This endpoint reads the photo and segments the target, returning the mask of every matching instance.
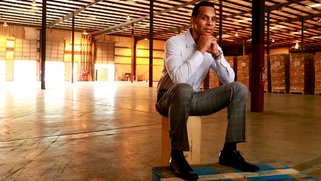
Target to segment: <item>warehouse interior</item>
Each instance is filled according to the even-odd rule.
[[[156,86],[162,72],[165,41],[170,37],[186,31],[190,26],[190,16],[194,4],[201,0],[159,0],[155,1],[141,0],[2,0],[0,4],[0,95],[0,180],[151,180],[151,167],[161,165],[161,117],[154,108],[157,94]],[[321,106],[321,0],[265,0],[263,29],[264,65],[262,75],[264,83],[264,111],[254,112],[248,107],[248,142],[240,146],[247,159],[257,163],[281,162],[316,178],[321,179],[321,127],[319,110]],[[217,38],[226,58],[236,73],[236,80],[243,83],[252,89],[253,65],[252,22],[252,0],[214,0],[217,16]],[[226,109],[218,113],[202,118],[202,130],[201,163],[217,162],[217,156],[223,143],[226,123]],[[221,85],[213,72],[209,72],[207,80],[203,85],[204,90]],[[250,104],[254,97],[249,97]]]

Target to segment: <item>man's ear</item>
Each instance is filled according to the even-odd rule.
[[[192,25],[196,24],[195,23],[195,19],[196,19],[193,15],[190,20]]]

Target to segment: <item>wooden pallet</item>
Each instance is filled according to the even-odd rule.
[[[199,176],[199,181],[207,181],[211,180],[212,181],[217,180],[230,181],[237,180],[248,181],[246,180],[255,181],[266,181],[270,180],[275,181],[295,181],[302,180],[307,181],[312,180],[316,181],[316,179],[295,169],[289,167],[283,164],[278,163],[268,164],[257,164],[260,168],[260,170],[253,172],[243,172],[239,170],[233,169],[233,168],[220,165],[217,163],[210,164],[192,165],[193,169]],[[154,167],[152,170],[152,181],[179,181],[184,180],[174,176],[174,174],[170,171],[169,167]]]

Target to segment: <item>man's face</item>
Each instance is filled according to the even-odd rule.
[[[215,23],[216,19],[215,16],[215,12],[214,7],[213,7],[204,6],[200,7],[197,17],[193,17],[191,18],[192,28],[194,29],[198,36],[203,35],[213,35],[215,28]]]

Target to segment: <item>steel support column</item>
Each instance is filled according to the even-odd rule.
[[[271,69],[270,54],[270,7],[268,7],[267,16],[267,51],[266,49],[267,53],[267,69],[266,67],[267,75],[267,82],[266,82],[268,86],[268,92],[271,93],[272,91],[271,73]]]
[[[131,36],[132,42],[132,47],[131,60],[132,58],[131,63],[131,82],[135,81],[136,79],[137,81],[136,72],[136,46],[137,42],[135,37],[134,34],[134,22],[132,25],[132,29],[131,33],[132,32]]]
[[[301,51],[304,52],[304,19],[302,16],[301,21]]]
[[[219,0],[219,42],[218,42],[221,47],[222,45],[222,38],[223,32],[222,28],[223,30],[223,23],[222,25],[223,18],[223,14],[222,16],[223,11],[222,6],[222,0]]]
[[[46,53],[46,2],[48,1],[44,0],[42,2],[42,21],[41,38],[41,89],[45,89],[45,71]]]
[[[153,0],[150,0],[150,22],[149,39],[149,87],[153,87]]]
[[[72,20],[72,48],[71,55],[72,63],[71,74],[72,72],[71,77],[71,82],[74,83],[74,47],[75,31],[74,27],[75,23],[75,18],[73,13]]]
[[[264,0],[253,0],[252,3],[252,54],[251,65],[250,78],[251,100],[251,112],[263,112],[264,108],[264,84],[263,80],[264,64],[264,25],[265,7]]]

